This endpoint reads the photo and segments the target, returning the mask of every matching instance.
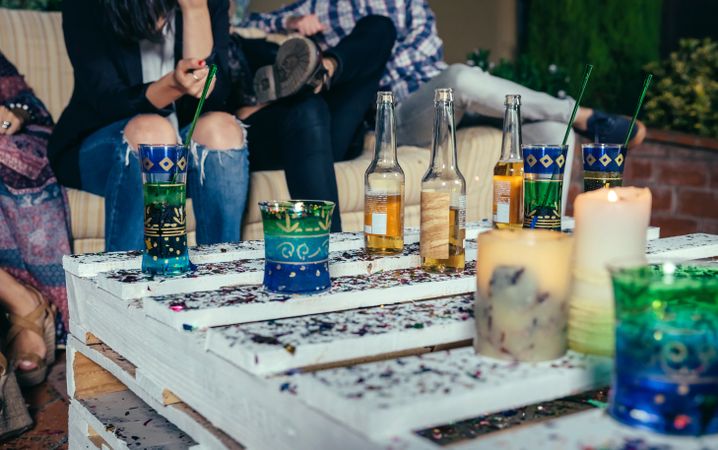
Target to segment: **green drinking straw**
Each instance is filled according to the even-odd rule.
[[[210,67],[208,75],[206,79],[204,87],[196,109],[194,117],[191,123],[190,128],[185,140],[185,146],[189,148],[191,140],[198,119],[201,113],[211,82],[215,75],[217,70],[217,66],[213,63]]]
[[[632,131],[634,127],[640,110],[649,86],[652,80],[653,75],[649,73],[645,79],[643,89],[630,124],[630,125],[624,144],[625,147],[627,147],[629,142]]]
[[[562,143],[562,146],[566,145],[567,140],[571,129],[573,125],[578,108],[583,96],[594,65],[587,64],[585,68],[584,73],[583,80],[578,98],[575,103],[570,120],[567,127]]]

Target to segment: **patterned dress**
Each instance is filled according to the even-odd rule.
[[[0,52],[0,104],[11,110],[16,109],[26,117],[23,128],[13,136],[0,135],[0,267],[21,282],[35,287],[57,306],[62,316],[62,321],[58,321],[58,334],[62,336],[63,325],[67,326],[67,297],[61,256],[70,252],[68,211],[65,193],[56,180],[46,156],[47,142],[53,126],[52,118],[42,102],[37,98],[13,65]]]

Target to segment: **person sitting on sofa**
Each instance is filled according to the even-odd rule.
[[[68,217],[64,192],[55,179],[46,156],[46,147],[53,123],[52,118],[42,102],[38,99],[10,61],[0,51],[0,305],[3,315],[7,314],[11,326],[4,344],[0,349],[0,411],[0,438],[21,431],[32,423],[14,377],[24,386],[37,385],[45,379],[48,367],[54,360],[56,333],[56,309],[60,310],[67,325],[67,302],[62,257],[70,252]],[[57,332],[64,334],[61,320]]]
[[[58,122],[49,144],[49,156],[58,178],[65,185],[105,197],[105,238],[107,251],[138,249],[143,248],[143,200],[141,174],[136,148],[141,144],[176,144],[186,136],[211,64],[218,65],[217,74],[194,132],[188,171],[188,195],[192,198],[197,224],[197,242],[201,244],[239,241],[249,182],[246,137],[242,126],[233,115],[226,112],[230,87],[227,64],[227,48],[229,29],[227,0],[86,0],[63,2],[62,11],[65,42],[75,75],[73,96]]]
[[[231,35],[229,52],[232,77],[239,86],[233,89],[240,118],[251,128],[253,138],[249,141],[250,166],[253,171],[270,170],[284,170],[291,198],[307,198],[333,201],[336,205],[332,221],[332,231],[341,231],[340,212],[334,163],[351,159],[359,155],[351,145],[376,94],[381,77],[395,41],[396,32],[391,21],[385,17],[368,15],[357,21],[355,27],[332,46],[321,52],[311,40],[304,38],[292,38],[285,41],[272,57],[272,45],[260,40],[243,38],[236,34]],[[271,65],[256,67],[271,60]]]
[[[434,89],[447,87],[455,89],[455,111],[457,124],[466,115],[501,118],[504,112],[504,96],[509,93],[522,95],[522,117],[527,121],[522,130],[526,142],[537,143],[557,142],[562,138],[574,104],[573,98],[561,99],[529,89],[516,83],[493,76],[479,69],[462,64],[447,65],[443,59],[443,44],[437,33],[435,17],[426,0],[299,0],[271,13],[251,13],[243,25],[259,28],[267,32],[290,31],[313,37],[322,48],[331,47],[352,30],[356,22],[367,15],[382,15],[392,19],[397,29],[397,42],[381,82],[382,89],[392,90],[398,99],[397,116],[397,140],[400,145],[429,146],[432,138],[432,102]],[[576,131],[600,142],[623,142],[629,128],[629,119],[580,106],[573,127]],[[645,137],[645,126],[639,122],[633,132],[630,145],[638,145]]]

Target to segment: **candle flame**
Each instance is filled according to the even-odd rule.
[[[609,190],[608,195],[608,201],[611,202],[617,202],[618,200],[618,196],[614,190]]]

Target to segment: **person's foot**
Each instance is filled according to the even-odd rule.
[[[42,336],[28,329],[24,329],[13,339],[8,353],[11,359],[13,355],[35,354],[44,359],[47,353],[47,348]],[[42,299],[39,293],[19,284],[19,289],[9,305],[7,307],[9,313],[18,316],[23,317],[33,312],[42,303]],[[37,365],[36,361],[16,360],[15,363],[17,369],[21,371],[29,371],[35,369]],[[42,329],[42,323],[36,324]],[[39,319],[42,322],[44,316]]]
[[[273,65],[259,68],[255,74],[254,81],[254,87],[258,103],[266,103],[293,95],[308,88],[313,91],[324,84],[327,71],[324,61],[318,48],[314,42],[304,37],[294,37],[284,42],[280,47]]]
[[[613,114],[609,114],[599,110],[595,110],[588,108],[579,108],[574,125],[576,132],[598,143],[608,143],[615,144],[624,142],[630,126],[631,119],[627,117]],[[646,135],[646,126],[640,121],[636,121],[629,140],[628,146],[633,147],[642,143]]]

